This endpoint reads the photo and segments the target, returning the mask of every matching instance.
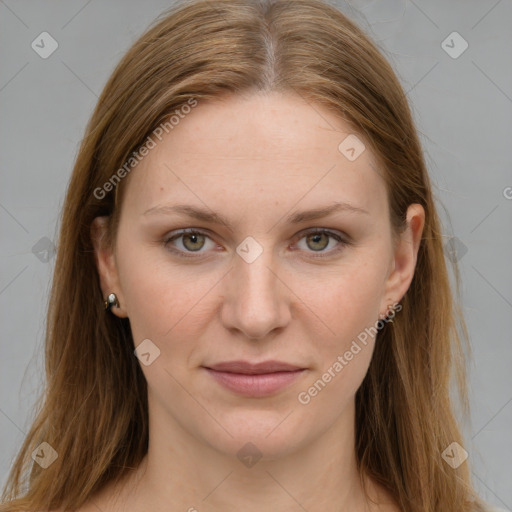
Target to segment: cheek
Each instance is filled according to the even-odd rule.
[[[180,270],[178,266],[168,261],[155,248],[126,250],[118,263],[121,285],[135,344],[146,338],[152,339],[162,350],[173,345],[173,340],[178,340],[174,345],[183,346],[179,341],[187,337],[194,337],[194,332],[201,328],[200,318],[205,318],[208,301],[208,292],[218,282],[219,277],[211,272],[200,275],[194,270]]]
[[[361,257],[357,265],[341,267],[334,272],[324,273],[322,277],[310,278],[297,280],[294,290],[314,314],[318,320],[316,335],[322,334],[322,340],[319,344],[327,353],[343,350],[345,346],[349,346],[351,340],[367,327],[374,325],[378,318],[380,305],[383,291],[384,271],[382,265],[370,260],[365,263]],[[313,317],[311,311],[308,316]]]
[[[383,278],[381,265],[369,264],[351,268],[350,272],[340,273],[336,279],[331,279],[329,289],[320,287],[308,296],[308,304],[312,305],[325,326],[322,330],[326,334],[318,337],[318,330],[312,338],[315,342],[316,365],[310,379],[300,388],[296,401],[309,413],[318,418],[323,417],[327,425],[334,422],[351,401],[366,375],[374,349]]]

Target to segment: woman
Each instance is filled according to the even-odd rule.
[[[441,231],[425,163],[405,95],[389,64],[359,28],[334,8],[318,0],[259,2],[252,0],[198,0],[177,6],[133,45],[108,81],[86,131],[67,193],[50,305],[46,345],[48,383],[43,406],[15,461],[0,510],[159,511],[292,510],[454,512],[487,510],[472,489],[466,451],[450,402],[449,385],[453,369],[458,378],[462,402],[466,405],[462,344],[456,327],[466,333],[463,319],[453,299],[442,248]]]

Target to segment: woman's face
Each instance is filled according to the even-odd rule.
[[[128,176],[113,258],[108,250],[97,250],[103,293],[116,292],[121,306],[112,313],[129,318],[136,348],[142,343],[139,356],[148,387],[151,421],[223,453],[235,454],[250,441],[264,454],[272,458],[305,447],[333,427],[352,422],[354,397],[367,371],[375,341],[371,328],[405,293],[412,279],[422,222],[422,208],[413,204],[408,215],[412,227],[395,249],[392,242],[385,185],[368,148],[362,147],[348,126],[320,105],[307,103],[298,96],[275,94],[232,97],[199,104],[163,137]]]

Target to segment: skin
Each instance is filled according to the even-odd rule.
[[[91,228],[102,292],[116,292],[120,305],[112,314],[129,318],[135,346],[149,338],[161,353],[149,366],[140,364],[148,383],[150,430],[149,451],[142,464],[117,486],[108,486],[80,510],[226,511],[393,511],[399,510],[382,488],[367,479],[370,500],[365,499],[356,470],[354,421],[355,395],[368,369],[375,341],[373,337],[306,406],[298,401],[298,394],[309,389],[350,347],[353,340],[389,311],[389,305],[401,301],[412,280],[424,222],[424,209],[416,203],[406,212],[408,225],[397,246],[393,246],[385,185],[368,146],[355,161],[349,161],[337,148],[352,129],[321,105],[310,105],[297,95],[252,93],[199,103],[143,160],[128,176],[115,247],[104,244],[105,218],[96,218]],[[256,362],[275,358],[307,369],[291,385],[268,398],[241,397],[219,385],[201,366],[238,359]],[[143,214],[151,207],[181,203],[206,208],[226,216],[232,228],[171,213]],[[285,219],[291,214],[328,205],[339,200],[367,210],[368,214],[340,211],[319,219],[290,224]],[[263,252],[249,264],[235,250],[248,235],[259,243]],[[264,455],[254,466],[246,467],[236,455],[250,441]],[[308,228],[327,229],[352,242],[345,246],[330,237],[306,237]],[[207,236],[196,239],[185,236],[165,244],[165,240],[185,228],[201,229]],[[171,248],[193,257],[179,257]]]

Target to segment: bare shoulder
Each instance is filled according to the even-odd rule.
[[[103,507],[92,500],[88,500],[86,503],[79,507],[72,510],[72,512],[111,512],[111,509],[107,508],[103,508]],[[70,509],[58,508],[60,509],[55,509],[49,512],[70,512]]]
[[[382,485],[378,484],[374,479],[370,479],[370,487],[372,498],[373,498],[369,504],[369,509],[373,512],[404,512],[398,505],[392,494],[386,489]]]
[[[130,492],[133,487],[133,482],[128,475],[119,481],[109,483],[94,494],[80,507],[72,512],[129,512],[129,510],[135,510],[135,505]]]
[[[85,503],[74,511],[72,512],[117,512],[117,509],[112,508],[111,498],[113,494],[109,489],[106,489],[94,495]]]
[[[117,509],[114,509],[111,504],[111,498],[113,495],[112,490],[109,488],[96,493],[83,504],[80,507],[72,509],[72,512],[117,512]],[[58,508],[48,512],[70,512],[70,509]]]

